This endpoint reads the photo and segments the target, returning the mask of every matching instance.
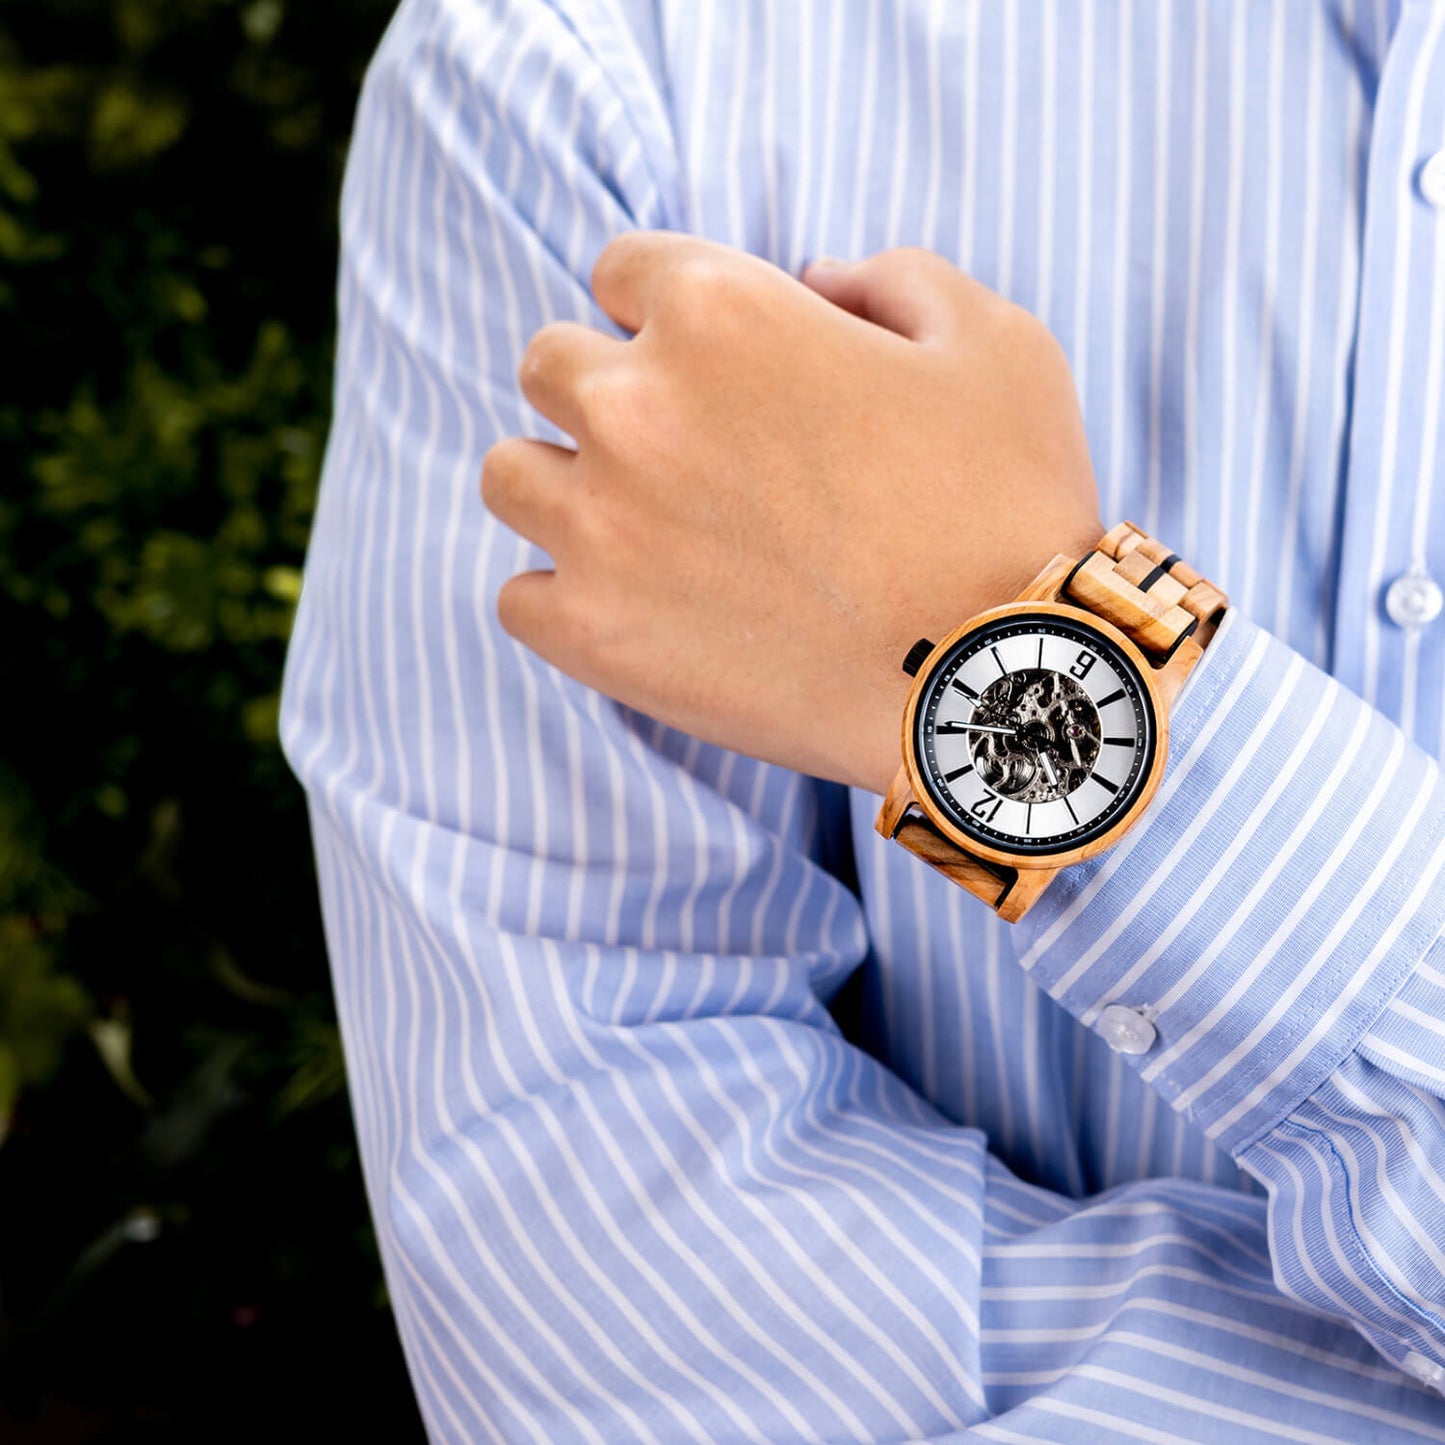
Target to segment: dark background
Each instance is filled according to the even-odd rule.
[[[7,0],[0,12],[0,1048],[0,1440],[48,1442],[354,1438],[405,1442],[421,1438],[366,1215],[323,944],[303,801],[275,740],[278,688],[325,439],[330,395],[339,182],[360,79],[393,8],[389,0]]]

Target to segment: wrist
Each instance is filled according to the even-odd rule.
[[[1010,568],[997,568],[979,592],[977,602],[949,617],[934,616],[920,621],[913,635],[938,640],[975,615],[1020,600],[1060,555],[1078,560],[1095,548],[1106,531],[1098,518],[1068,533],[1055,532],[1052,539],[1058,543],[1042,556],[1038,546],[1030,547],[1025,560]],[[867,731],[867,742],[853,755],[858,763],[857,776],[847,780],[880,796],[885,796],[903,762],[901,731],[903,714],[914,679],[902,669],[903,654],[887,658],[886,667],[890,680],[878,689],[878,699]]]
[[[887,794],[903,762],[901,739],[902,720],[913,680],[897,666],[898,659],[893,659],[897,679],[880,690],[878,704],[872,711],[866,745],[858,754],[858,776],[849,782],[881,797]]]

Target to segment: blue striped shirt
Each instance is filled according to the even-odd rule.
[[[1445,697],[1445,617],[1414,623],[1384,600],[1395,578],[1445,573],[1445,193],[1445,5],[1428,0],[1080,0],[738,0],[404,0],[366,76],[343,193],[335,415],[283,694],[282,744],[309,797],[326,930],[369,1197],[403,1345],[429,1433],[439,1441],[1365,1441],[1445,1440]],[[1162,789],[1121,844],[1060,876],[1014,928],[872,829],[879,799],[705,745],[584,688],[511,641],[494,616],[499,585],[547,558],[484,511],[477,488],[481,455],[504,434],[571,440],[523,403],[514,373],[532,331],[563,318],[619,333],[588,294],[590,266],[610,236],[637,227],[694,231],[799,270],[812,256],[925,245],[1044,318],[1072,359],[1108,523],[1130,517],[1225,587],[1235,604],[1178,702]],[[1143,1055],[1115,1053],[1097,1023],[1111,1002],[1143,1012],[1157,1035]]]

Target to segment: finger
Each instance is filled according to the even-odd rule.
[[[488,510],[515,533],[535,543],[555,559],[572,524],[571,512],[576,503],[575,475],[576,451],[536,439],[512,436],[501,439],[490,448],[483,458],[481,481],[482,498]]]
[[[496,610],[499,623],[507,634],[545,659],[552,660],[555,649],[556,618],[558,610],[558,580],[554,570],[537,570],[519,574],[507,580],[498,591]]]
[[[640,331],[673,272],[692,257],[737,258],[734,249],[704,238],[673,231],[653,229],[622,233],[608,242],[599,254],[591,272],[591,291],[604,312],[621,326],[634,332]]]
[[[936,253],[917,247],[896,247],[858,261],[840,262],[824,257],[804,268],[803,283],[842,309],[913,340],[922,342],[949,339],[960,332],[967,309],[998,297]]]
[[[582,396],[588,375],[620,363],[626,343],[580,323],[556,320],[533,332],[520,360],[517,373],[521,391],[533,408],[580,441],[585,431]]]

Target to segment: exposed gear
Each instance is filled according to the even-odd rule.
[[[1100,749],[1100,722],[1092,700],[1073,678],[1051,670],[1025,669],[999,678],[982,692],[971,721],[984,725],[1015,729],[1012,737],[995,732],[974,735],[973,760],[982,781],[1000,795],[1025,803],[1042,803],[1062,798],[1080,786],[1090,775]]]

